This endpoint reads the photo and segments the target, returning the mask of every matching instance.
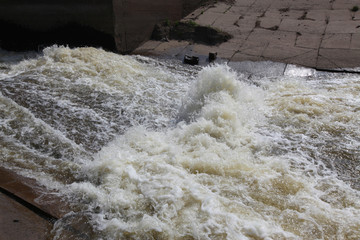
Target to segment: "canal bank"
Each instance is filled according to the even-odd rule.
[[[320,70],[335,70],[344,71],[360,66],[360,12],[357,7],[358,2],[350,0],[345,2],[341,0],[330,1],[326,0],[311,2],[305,0],[295,1],[285,0],[287,1],[237,0],[231,3],[221,2],[201,7],[184,17],[181,21],[191,21],[199,25],[210,26],[231,34],[233,38],[226,42],[215,46],[209,46],[205,44],[189,41],[179,41],[175,40],[165,41],[158,41],[150,40],[135,50],[135,54],[153,55],[161,57],[171,57],[182,60],[185,55],[194,55],[203,59],[202,64],[206,64],[206,60],[210,52],[214,53],[225,62],[260,61],[271,61],[297,65],[314,68]]]

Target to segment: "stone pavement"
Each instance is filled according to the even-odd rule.
[[[277,62],[296,64],[302,66],[328,70],[360,67],[360,11],[352,11],[353,7],[360,3],[359,0],[236,0],[232,3],[219,2],[215,5],[203,6],[185,17],[182,21],[193,21],[200,25],[211,26],[234,35],[232,39],[217,46],[210,46],[182,41],[171,40],[167,42],[149,40],[135,50],[133,54],[151,55],[183,59],[185,54],[200,56],[200,64],[206,64],[206,57],[209,52],[217,52],[219,57],[225,61],[231,62],[248,61],[264,61],[269,60]]]

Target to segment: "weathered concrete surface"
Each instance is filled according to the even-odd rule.
[[[42,240],[49,239],[51,228],[52,230],[52,224],[34,213],[22,205],[5,195],[0,192],[0,240],[6,240],[13,239],[19,240],[23,239],[30,240]]]
[[[10,170],[0,167],[0,240],[17,239],[38,240],[45,239],[49,239],[51,229],[55,220],[60,218],[70,210],[66,203],[36,183],[34,179],[27,178],[19,175]]]
[[[2,167],[0,167],[0,188],[5,190],[11,193],[17,197],[49,214],[51,216],[55,218],[60,218],[70,210],[66,203],[62,201],[59,197],[51,193],[43,187],[38,184],[34,179],[27,178],[17,174],[12,171]]]
[[[56,195],[38,184],[35,179],[28,178],[17,174],[13,171],[0,167],[0,240],[7,240],[11,239],[22,240],[38,240],[53,239],[54,233],[51,232],[53,225],[58,219],[63,221],[64,227],[59,237],[64,240],[83,239],[95,239],[91,237],[91,228],[86,220],[72,221],[66,214],[72,211],[68,203]]]
[[[182,13],[182,0],[159,0],[155,1],[151,0],[145,0],[137,1],[133,0],[129,1],[125,0],[113,0],[114,18],[114,28],[115,40],[117,48],[120,52],[130,52],[142,43],[150,38],[151,34],[156,23],[167,19],[170,20],[176,20],[181,19]]]
[[[219,57],[224,59],[228,62],[247,61],[273,61],[293,64],[320,69],[339,69],[360,67],[360,13],[349,10],[360,2],[353,0],[319,0],[315,1],[301,0],[273,0],[269,1],[259,0],[236,0],[231,4],[222,2],[202,7],[194,11],[182,20],[192,20],[199,24],[212,26],[229,33],[234,36],[230,41],[214,47],[196,44],[189,42],[157,42],[151,41],[146,43],[135,50],[133,54],[140,54],[173,57],[181,59],[186,54],[202,56],[204,60],[209,52],[217,52]]]

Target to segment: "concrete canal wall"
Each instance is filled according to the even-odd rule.
[[[130,52],[150,37],[154,26],[157,22],[165,19],[174,20],[181,19],[182,15],[182,8],[183,0],[138,0],[140,1],[132,0],[113,0],[114,16],[114,28],[116,47],[121,52]]]
[[[19,50],[32,49],[51,44],[67,44],[71,46],[88,45],[102,47],[112,50],[116,50],[123,53],[130,52],[140,44],[149,39],[153,28],[156,22],[167,19],[172,20],[177,20],[182,18],[184,12],[192,11],[202,0],[196,0],[84,0],[34,0],[30,1],[26,0],[2,0],[0,6],[0,25],[2,32],[0,35],[0,47],[11,50]]]

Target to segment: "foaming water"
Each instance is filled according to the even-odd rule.
[[[202,68],[188,68],[169,62],[165,64],[149,58],[122,56],[91,48],[72,49],[59,47],[45,49],[44,55],[6,67],[1,73],[1,111],[2,165],[15,169],[22,169],[27,175],[36,177],[46,186],[55,188],[73,204],[74,211],[58,221],[53,228],[54,239],[73,238],[79,237],[66,231],[68,224],[88,224],[87,237],[93,239],[360,239],[359,148],[359,112],[360,78],[350,75],[320,76],[312,73],[296,75],[296,70],[287,75],[274,79],[263,78],[252,84],[226,66],[218,65]]]

